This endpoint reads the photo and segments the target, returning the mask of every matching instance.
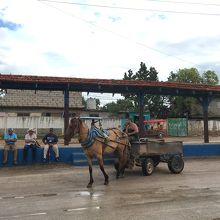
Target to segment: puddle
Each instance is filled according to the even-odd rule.
[[[76,195],[85,196],[90,196],[91,194],[91,192],[86,191],[81,191],[83,192],[79,192],[79,194]]]
[[[79,197],[90,197],[91,199],[95,199],[95,200],[99,198],[99,197],[103,195],[102,193],[95,193],[92,191],[83,191],[76,193],[76,196]]]

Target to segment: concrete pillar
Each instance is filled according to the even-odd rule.
[[[67,89],[65,90],[64,91],[64,134],[65,134],[67,127],[68,129],[69,121],[69,90]],[[68,143],[66,142],[63,143],[66,145],[68,145]]]

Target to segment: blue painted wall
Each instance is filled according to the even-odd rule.
[[[182,145],[184,146],[183,151],[184,157],[194,157],[211,156],[220,156],[220,143],[212,144],[214,143],[204,144],[187,144],[189,143]]]
[[[183,145],[183,151],[184,157],[195,157],[216,156],[220,156],[220,143],[218,144],[188,144],[188,143]],[[60,162],[67,163],[78,166],[82,166],[87,165],[86,158],[80,146],[76,146],[78,147],[61,147],[59,148],[60,158]],[[38,147],[37,152],[36,159],[36,163],[43,163],[43,149]],[[23,160],[23,149],[18,149],[18,165],[24,165]],[[114,160],[114,159],[113,155],[106,155],[105,158],[105,164],[112,164]],[[13,166],[13,155],[12,151],[9,151],[8,158],[8,162],[7,166]],[[31,152],[29,149],[28,158],[27,165],[33,164],[32,163],[32,157]],[[0,167],[4,165],[2,165],[3,157],[3,149],[1,149],[0,152]],[[55,153],[51,152],[51,157],[50,162],[52,163],[56,163],[55,160],[54,154]],[[94,161],[95,164],[97,164],[97,161]]]

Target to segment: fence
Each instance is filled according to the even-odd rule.
[[[28,128],[35,128],[39,137],[40,137],[48,131],[48,128],[52,127],[59,136],[63,135],[64,131],[64,119],[61,117],[34,117],[26,116],[22,117],[16,116],[7,116],[3,117],[4,116],[0,117],[0,134],[4,133],[7,128],[14,128],[18,136],[19,136],[23,137],[26,132]],[[188,127],[188,135],[190,136],[199,135],[203,135],[203,120],[188,120],[188,122],[181,127],[185,132]],[[121,123],[121,119],[116,119],[104,118],[102,121],[102,125],[105,130],[105,128],[120,127]],[[220,121],[218,120],[209,120],[209,130],[210,134],[219,135],[220,133]],[[174,132],[172,133],[171,131],[170,136],[179,136],[179,134]],[[87,125],[90,127],[91,120],[85,120]],[[182,122],[186,120],[181,118]],[[166,126],[168,127],[168,122]],[[175,124],[174,128],[177,125]],[[177,123],[178,125],[178,121],[177,119]],[[175,122],[176,124],[176,119]]]
[[[38,135],[38,137],[40,137],[47,132],[49,128],[54,128],[55,133],[61,136],[64,134],[64,119],[61,117],[42,117],[44,116],[38,117],[33,117],[25,116],[21,117],[17,116],[10,116],[6,117],[0,117],[0,130],[1,134],[5,132],[7,128],[14,128],[19,138],[20,135],[23,139],[23,137],[26,132],[28,128],[35,128]],[[103,119],[102,123],[102,127],[105,129],[106,128],[119,127],[121,122],[121,120],[117,119]],[[91,121],[92,120],[85,120],[86,124],[90,127]]]

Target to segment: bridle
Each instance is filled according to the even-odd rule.
[[[71,124],[72,123],[71,126],[73,131],[73,135],[77,133],[79,134],[79,140],[81,140],[81,135],[82,137],[85,133],[86,135],[86,137],[89,131],[89,129],[86,130],[86,132],[83,132],[80,128],[80,124],[82,123],[80,119],[81,118],[74,118],[71,120]],[[74,121],[74,123],[73,125],[72,121]]]

